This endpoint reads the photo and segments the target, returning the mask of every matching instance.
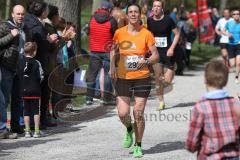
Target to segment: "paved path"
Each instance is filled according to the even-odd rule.
[[[16,140],[0,140],[0,160],[84,160],[90,160],[94,159],[99,160],[110,160],[114,159],[121,160],[125,160],[132,159],[132,149],[122,149],[122,140],[124,131],[124,127],[120,124],[115,107],[111,106],[109,107],[101,107],[91,111],[84,111],[84,114],[80,114],[78,122],[63,125],[52,130],[47,130],[47,136],[39,139],[30,139],[20,138]],[[155,98],[150,99],[147,104],[145,115],[146,121],[146,128],[142,145],[145,154],[142,159],[147,160],[194,160],[196,156],[184,150],[184,143],[186,136],[192,107],[205,91],[205,87],[203,84],[203,72],[201,67],[199,70],[186,72],[186,76],[176,77],[173,91],[166,95],[166,101],[169,109],[160,112],[154,111],[158,104],[158,100]],[[240,88],[234,82],[234,75],[231,73],[227,89],[230,93],[235,96],[236,92]]]

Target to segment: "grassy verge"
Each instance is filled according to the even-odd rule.
[[[88,23],[91,17],[91,5],[89,5],[86,7],[81,9],[81,26],[83,26],[87,23]],[[76,97],[72,99],[72,104],[76,107],[81,107],[85,102],[85,96],[81,95],[76,95]],[[87,50],[88,52],[89,48],[89,37],[87,36],[85,37],[81,37],[81,48]],[[83,65],[80,64],[80,68],[86,70],[88,65],[87,64]],[[73,93],[78,93],[77,89],[74,89]]]
[[[220,56],[220,50],[219,48],[212,45],[205,44],[201,44],[195,43],[193,45],[191,57],[191,64],[193,68],[199,65],[203,65],[204,63],[208,62],[212,59],[216,57]]]
[[[81,12],[81,25],[82,27],[89,22],[89,21],[91,17],[91,5],[87,6],[87,7],[82,9]],[[81,48],[82,48],[88,51],[89,45],[89,37],[87,36],[85,37],[81,37]]]
[[[79,96],[75,97],[72,101],[73,106],[75,107],[79,107],[83,106],[83,105],[85,102],[85,96]]]
[[[81,37],[81,48],[87,50],[85,51],[89,51],[89,36],[84,36],[86,37]]]

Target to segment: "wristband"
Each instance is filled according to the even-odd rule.
[[[150,63],[149,59],[145,59],[147,65],[151,64]]]

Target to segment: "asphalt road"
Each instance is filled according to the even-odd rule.
[[[74,114],[72,119],[70,118],[68,122],[46,131],[46,136],[38,139],[32,138],[28,139],[21,137],[15,140],[0,140],[0,160],[94,160],[115,160],[113,159],[124,160],[133,159],[132,150],[134,148],[127,149],[123,149],[122,144],[124,129],[118,118],[115,106],[101,107],[95,107],[87,108],[78,113]],[[143,160],[192,160],[196,159],[196,155],[188,152],[184,149],[184,144],[188,128],[192,107],[197,100],[205,93],[205,89],[203,75],[203,68],[198,68],[197,70],[186,72],[185,76],[176,76],[174,80],[174,89],[170,93],[166,94],[167,109],[161,112],[157,112],[156,108],[158,105],[158,99],[153,96],[148,100],[145,112],[146,126],[142,146],[144,153]],[[232,96],[236,96],[237,90],[239,90],[239,85],[234,84],[234,74],[231,72],[227,89]]]

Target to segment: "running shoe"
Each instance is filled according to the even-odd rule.
[[[3,132],[0,133],[0,139],[17,139],[18,135],[17,137],[17,133],[11,133],[8,129],[4,129]]]
[[[235,82],[236,84],[240,84],[239,80],[236,78],[235,77]]]
[[[165,108],[165,104],[162,100],[162,103],[161,101],[158,109],[157,107],[157,111],[164,110]]]
[[[31,136],[31,135],[30,131],[25,131],[25,138],[30,138]]]
[[[141,158],[143,155],[142,148],[141,147],[136,145],[133,150],[133,154],[134,158]]]
[[[35,138],[39,138],[41,136],[40,133],[41,132],[36,132],[35,130],[33,137]]]
[[[124,143],[123,144],[124,148],[130,148],[132,146],[133,142],[133,128],[131,132],[128,132],[126,129],[124,137]]]
[[[89,100],[87,100],[86,103],[86,105],[92,105],[93,103],[93,101]]]

